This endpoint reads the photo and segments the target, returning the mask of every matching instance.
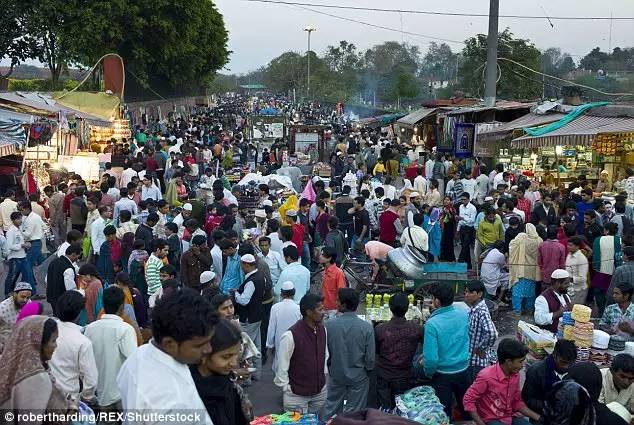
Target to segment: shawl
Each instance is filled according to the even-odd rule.
[[[19,386],[28,378],[41,374],[49,374],[41,358],[41,352],[43,331],[45,322],[51,318],[44,316],[36,315],[27,317],[20,321],[6,344],[0,360],[0,405],[13,409],[25,408],[25,406],[14,406],[13,393],[15,387]],[[49,395],[48,407],[54,409],[65,409],[63,397],[59,397],[59,391],[52,385],[53,389]],[[22,393],[31,393],[41,399],[43,388],[39,386],[21,390]]]
[[[308,199],[311,203],[315,202],[316,198],[316,194],[314,190],[313,185],[311,181],[309,181],[306,185],[303,191],[300,196],[300,199]]]
[[[543,414],[546,423],[557,425],[594,425],[596,420],[596,415],[593,403],[587,390],[578,383],[572,380],[564,380],[554,384],[544,403]]]
[[[444,228],[445,224],[450,221],[455,219],[456,213],[455,209],[453,205],[451,205],[447,207],[443,207],[442,211],[440,215],[440,219],[441,227]]]
[[[16,319],[16,324],[18,323],[27,317],[38,315],[40,315],[43,309],[41,304],[36,301],[30,301],[22,307],[19,312]]]
[[[509,244],[509,267],[510,277],[509,284],[513,285],[518,282],[520,278],[524,278],[536,281],[541,279],[539,266],[537,260],[539,243],[542,243],[542,239],[538,236],[535,226],[531,223],[526,223],[526,232],[519,233]]]
[[[428,234],[429,240],[429,247],[428,252],[435,257],[438,257],[440,253],[441,233],[440,226],[438,221],[439,217],[439,211],[436,207],[432,211],[430,216],[424,215],[423,228]]]
[[[229,289],[237,289],[242,283],[244,279],[244,274],[242,270],[241,265],[240,256],[237,254],[231,257],[227,257],[226,267],[223,273],[223,277],[220,286],[221,292],[224,294],[229,294]]]
[[[298,210],[298,199],[296,195],[290,195],[286,200],[279,208],[278,211],[280,215],[282,225],[291,225],[291,223],[287,221],[286,212],[290,210]]]
[[[170,205],[174,207],[180,207],[182,204],[178,199],[176,184],[176,179],[172,178],[169,182],[166,191],[164,200]]]
[[[86,324],[91,323],[97,319],[97,316],[102,307],[103,299],[102,300],[103,287],[101,281],[96,278],[86,284],[85,293],[85,304],[86,320]]]
[[[620,265],[621,253],[621,239],[617,236],[608,235],[596,238],[593,244],[593,270],[609,275],[614,274],[615,268]]]
[[[130,255],[128,260],[128,264],[127,265],[129,271],[131,266],[132,261],[136,260],[140,263],[145,263],[149,257],[148,251],[144,250],[133,250]]]

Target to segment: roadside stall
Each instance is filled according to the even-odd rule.
[[[439,118],[439,114],[451,110],[451,108],[420,108],[401,118],[396,121],[396,134],[400,139],[401,143],[407,144],[416,147],[420,146],[430,151],[435,146],[437,146],[439,136],[439,132],[442,128]]]
[[[329,126],[321,125],[294,125],[290,127],[289,149],[289,153],[297,158],[296,165],[305,165],[314,164],[319,161],[327,161],[330,154],[330,149],[326,145],[324,135]]]
[[[513,139],[510,146],[517,154],[510,157],[510,164],[524,164],[526,156],[535,155],[539,150],[539,159],[535,164],[535,176],[543,176],[545,169],[549,169],[564,186],[581,176],[592,182],[598,180],[600,171],[604,169],[609,173],[609,181],[614,182],[620,167],[631,164],[632,154],[626,149],[632,147],[634,139],[634,108],[608,105],[586,108],[585,111],[574,119],[565,121],[566,117],[547,126],[541,127],[541,132],[536,135],[526,134],[526,129],[521,136]]]

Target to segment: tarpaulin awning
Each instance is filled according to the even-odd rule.
[[[18,121],[0,121],[0,156],[6,156],[14,153],[26,143],[26,135],[22,123]]]
[[[511,146],[518,148],[532,148],[549,147],[561,145],[569,145],[573,146],[578,145],[591,146],[595,136],[601,133],[623,133],[634,132],[634,118],[622,117],[603,117],[587,115],[583,115],[562,127],[541,136],[523,136],[515,139],[511,142]]]
[[[386,114],[378,116],[363,118],[359,120],[359,124],[363,126],[375,127],[382,126],[380,127],[386,126],[404,117],[406,115],[402,113],[396,113],[392,114]]]
[[[397,120],[397,124],[401,127],[405,127],[412,128],[419,122],[425,118],[431,115],[441,108],[421,108]]]
[[[54,96],[56,102],[62,107],[80,112],[79,117],[102,122],[108,122],[117,117],[117,109],[120,105],[120,101],[118,97],[104,93],[80,92],[73,92],[71,93],[55,93]],[[97,123],[95,121],[95,125],[102,125]]]
[[[480,105],[476,105],[468,107],[458,108],[451,111],[446,114],[450,116],[455,115],[460,115],[470,113],[474,113],[486,111],[491,110],[500,110],[529,109],[537,104],[534,102],[526,103],[514,101],[498,100],[495,106]]]
[[[479,143],[495,141],[501,140],[511,136],[514,130],[529,127],[539,126],[557,121],[566,115],[565,114],[559,113],[537,114],[531,112],[517,119],[489,129],[486,131],[480,132],[479,130],[477,137]]]

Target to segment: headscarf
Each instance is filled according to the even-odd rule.
[[[18,323],[27,317],[38,315],[40,315],[42,310],[42,305],[35,301],[30,301],[22,307],[19,312],[16,319],[16,324]]]
[[[538,246],[544,241],[538,236],[536,228],[532,223],[527,223],[525,232],[520,233],[509,243],[509,270],[510,274],[509,279],[510,284],[513,285],[518,282],[521,277],[535,281],[539,281],[541,277],[537,259]]]
[[[602,387],[602,375],[599,368],[593,362],[577,362],[568,368],[567,378],[572,380],[583,386],[588,392],[592,401],[593,402],[597,402],[599,398]]]
[[[543,423],[550,425],[594,425],[596,422],[596,415],[593,403],[587,390],[577,382],[570,380],[564,380],[554,384],[544,402],[543,411]]]
[[[404,185],[401,189],[399,193],[399,195],[403,195],[404,194],[409,195],[409,192],[405,193],[408,189],[410,192],[413,191],[413,187],[411,182],[409,179],[405,178],[404,181]]]
[[[286,212],[290,210],[298,210],[298,199],[296,195],[290,195],[286,200],[279,208],[278,211],[283,225],[287,225],[292,224],[287,221]]]
[[[42,339],[44,326],[49,317],[38,315],[25,318],[19,322],[5,345],[5,349],[0,357],[0,405],[4,404],[11,399],[13,388],[29,377],[42,373],[47,373],[41,358]]]

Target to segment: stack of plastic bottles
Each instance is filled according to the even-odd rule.
[[[442,405],[436,395],[432,387],[428,386],[420,386],[412,389],[399,396],[396,397],[396,406],[395,413],[399,416],[404,417],[424,425],[449,425],[450,421],[446,414]]]

